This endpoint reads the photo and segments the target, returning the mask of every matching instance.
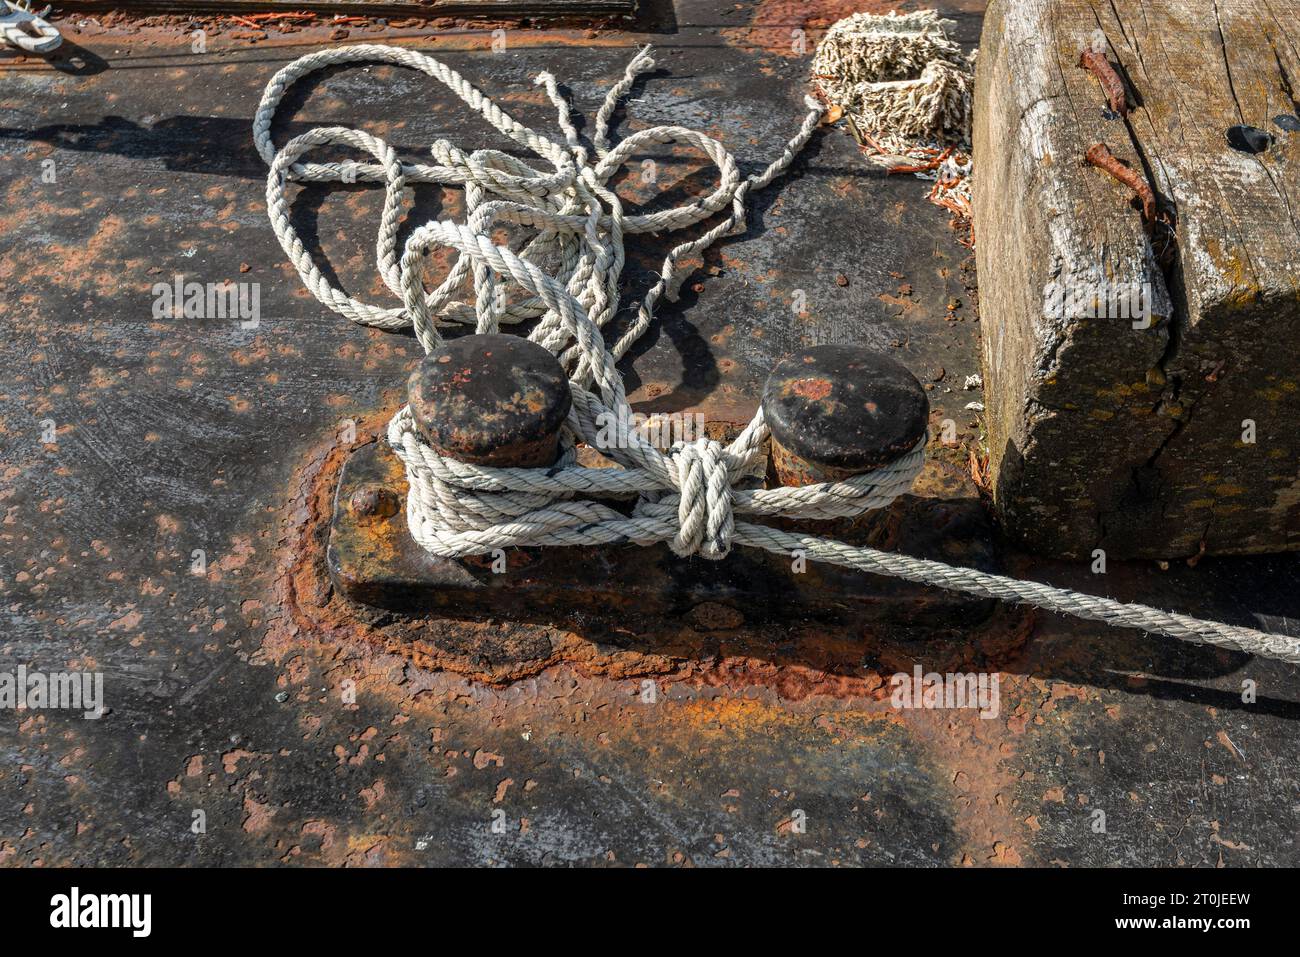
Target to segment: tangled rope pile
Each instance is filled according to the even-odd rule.
[[[900,15],[856,13],[833,24],[821,40],[813,57],[812,78],[826,99],[844,112],[853,133],[871,161],[893,173],[908,173],[933,182],[927,199],[953,213],[952,225],[963,245],[972,246],[970,175],[972,170],[969,147],[972,127],[975,50],[966,55],[946,31],[956,24],[940,18],[934,9]]]
[[[830,101],[842,107],[862,129],[884,137],[886,147],[902,147],[917,140],[969,142],[971,128],[974,54],[967,56],[945,31],[956,24],[939,18],[933,9],[900,15],[858,13],[834,23],[818,45],[812,65],[813,75]]]
[[[910,487],[924,462],[924,439],[898,462],[842,482],[770,489],[745,487],[763,458],[768,429],[761,410],[728,446],[706,438],[661,451],[637,434],[616,362],[649,326],[658,299],[670,292],[680,261],[745,226],[745,197],[784,172],[809,139],[825,108],[811,97],[801,127],[766,170],[742,180],[732,155],[712,137],[676,126],[641,130],[610,147],[609,119],[638,74],[654,67],[647,48],[636,55],[597,112],[591,153],[581,141],[553,76],[545,72],[537,78],[557,112],[563,144],[516,122],[454,70],[424,54],[386,46],[363,45],[309,54],[281,69],[268,84],[254,119],[254,142],[268,164],[267,203],[273,229],[306,285],[323,304],[359,323],[390,329],[411,327],[427,352],[442,342],[435,320],[472,322],[479,333],[498,332],[501,323],[536,319],[528,337],[556,355],[570,377],[572,400],[558,463],[546,468],[494,468],[464,463],[441,455],[421,440],[408,405],[389,421],[388,440],[404,465],[410,486],[406,512],[412,537],[427,551],[445,558],[481,554],[503,547],[667,542],[677,555],[722,559],[736,543],[961,591],[1300,663],[1300,641],[944,564],[779,529],[736,516],[817,519],[855,516],[887,505]],[[299,78],[328,65],[378,61],[417,69],[438,79],[495,128],[550,166],[538,169],[504,152],[484,149],[466,153],[441,139],[431,147],[437,165],[405,165],[385,142],[360,130],[323,126],[294,138],[276,152],[269,129],[286,90]],[[382,277],[404,306],[382,307],[359,302],[330,284],[291,225],[286,190],[290,178],[301,182],[374,181],[386,186],[376,252]],[[623,163],[646,144],[684,143],[700,149],[719,169],[719,186],[708,196],[681,207],[629,217],[607,183]],[[673,247],[628,329],[608,346],[602,329],[616,313],[626,234],[675,230],[704,222],[718,213],[724,214],[697,238]],[[397,235],[405,186],[416,181],[465,186],[467,223],[432,221],[414,230],[398,255]],[[300,163],[305,152],[324,144],[348,145],[370,154],[375,163]],[[442,246],[460,253],[447,278],[432,291],[423,288],[423,265],[429,250]],[[535,231],[518,251],[492,241],[491,232],[503,224]],[[597,449],[620,468],[584,468],[575,463],[579,442]],[[468,281],[474,293],[472,304],[451,300]],[[524,291],[526,298],[508,299],[506,282]]]

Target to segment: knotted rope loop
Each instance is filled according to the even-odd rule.
[[[731,481],[721,445],[713,440],[703,438],[677,449],[678,475],[680,484],[678,518],[679,529],[672,543],[673,551],[681,557],[697,553],[708,559],[717,560],[726,557],[730,550],[734,526]]]

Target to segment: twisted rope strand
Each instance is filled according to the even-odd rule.
[[[616,363],[648,328],[660,299],[673,293],[680,261],[702,253],[721,237],[745,230],[745,198],[785,172],[813,134],[825,108],[809,97],[804,121],[777,158],[759,174],[742,179],[732,155],[716,140],[700,132],[668,126],[640,130],[610,146],[610,118],[638,75],[654,67],[648,46],[638,52],[598,109],[592,143],[594,164],[551,73],[536,77],[557,113],[563,144],[518,123],[455,71],[425,54],[393,47],[362,45],[309,54],[283,68],[269,81],[254,119],[254,142],[268,165],[267,202],[271,227],[308,288],[324,305],[356,322],[392,329],[411,327],[427,353],[441,345],[437,322],[470,323],[481,333],[497,332],[501,324],[537,319],[528,337],[556,355],[570,377],[572,408],[562,431],[560,460],[547,468],[494,468],[455,461],[423,443],[407,405],[388,422],[387,440],[404,465],[409,485],[406,520],[414,541],[434,555],[459,558],[508,547],[667,543],[676,555],[722,559],[736,543],[926,584],[1300,664],[1300,640],[936,562],[778,529],[749,519],[767,517],[808,520],[852,517],[888,505],[911,487],[924,462],[925,437],[897,462],[847,480],[800,487],[754,488],[770,434],[761,409],[729,445],[702,438],[661,451],[638,434]],[[334,126],[314,129],[275,149],[269,136],[274,115],[291,84],[323,67],[361,62],[389,63],[416,69],[438,79],[492,126],[543,161],[541,169],[498,150],[463,151],[441,139],[430,148],[437,165],[403,164],[385,141],[361,131]],[[287,192],[289,180],[383,182],[386,194],[375,248],[380,274],[402,306],[385,307],[362,303],[330,284],[291,225]],[[696,148],[719,170],[714,191],[681,207],[628,216],[607,183],[629,158],[648,145],[676,143]],[[670,250],[628,329],[609,347],[602,331],[616,313],[626,234],[681,231],[727,210],[715,224]],[[405,186],[428,182],[465,187],[467,222],[430,221],[414,230],[398,255],[397,238]],[[305,153],[323,144],[347,146],[368,153],[374,163],[302,163]],[[430,249],[453,250],[457,257],[443,281],[428,291],[422,278]],[[590,469],[576,464],[577,442],[598,450],[618,467]],[[533,231],[517,251],[490,238],[500,224]],[[452,301],[468,284],[473,302]]]

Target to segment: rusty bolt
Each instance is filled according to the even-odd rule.
[[[498,467],[539,467],[553,464],[558,456],[559,431],[569,412],[571,400],[567,376],[555,357],[542,346],[518,336],[493,334],[467,336],[448,342],[425,358],[409,380],[409,401],[417,427],[425,441],[441,454],[468,463]]]
[[[349,500],[353,513],[359,516],[386,518],[396,514],[400,507],[399,499],[392,490],[378,484],[368,483],[357,489]]]
[[[777,480],[787,487],[839,480],[876,469],[908,453],[927,432],[929,401],[919,381],[902,365],[885,355],[857,345],[822,345],[793,354],[777,365],[766,383],[762,404],[772,436],[772,460]]]
[[[1261,129],[1247,125],[1235,125],[1228,128],[1225,132],[1225,136],[1229,145],[1239,151],[1254,154],[1265,152],[1273,144],[1274,138],[1271,134]]]

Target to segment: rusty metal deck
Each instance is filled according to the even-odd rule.
[[[345,451],[377,435],[421,352],[414,339],[351,326],[306,295],[265,220],[263,167],[251,145],[250,118],[266,79],[295,56],[329,42],[330,25],[249,38],[227,23],[195,54],[186,21],[97,25],[80,12],[62,20],[71,54],[55,64],[0,60],[0,151],[5,177],[0,292],[6,359],[1,375],[0,666],[104,671],[109,712],[97,722],[56,711],[0,713],[0,862],[11,864],[1139,864],[1300,864],[1296,759],[1300,682],[1294,668],[1043,615],[930,645],[883,640],[866,626],[738,621],[724,613],[666,617],[642,631],[583,622],[431,620],[415,639],[380,614],[359,614],[329,586],[323,540]],[[756,197],[748,234],[718,244],[623,366],[631,399],[643,408],[751,411],[774,355],[819,342],[864,341],[894,355],[928,385],[935,418],[956,420],[961,440],[937,465],[964,474],[980,433],[963,380],[977,371],[977,314],[968,255],[915,179],[872,172],[842,129],[821,131],[789,175]],[[640,42],[656,44],[661,69],[636,89],[621,124],[703,127],[734,150],[745,172],[763,167],[798,121],[808,60],[791,51],[792,30],[820,26],[863,4],[687,2],[650,4],[630,30],[508,29],[506,51],[494,54],[488,30],[350,25],[348,40],[404,42],[443,57],[531,124],[552,121],[533,74],[551,68],[589,110]],[[1001,563],[1022,576],[1297,634],[1300,606],[1297,557],[1114,567],[1105,576],[1004,551]],[[330,75],[298,99],[276,142],[323,122],[362,123],[417,158],[437,136],[478,145],[492,138],[425,77],[377,67]],[[307,188],[294,202],[298,229],[318,242],[347,289],[382,298],[372,259],[378,190]],[[891,708],[889,675],[971,662],[1001,673],[1000,713]],[[153,286],[175,277],[259,283],[261,321],[155,319]],[[665,202],[712,182],[694,159],[662,156]],[[626,278],[634,295],[664,252],[656,244],[631,250]],[[454,194],[417,194],[417,217],[456,212]],[[979,2],[954,9],[965,43],[978,38]],[[206,833],[191,833],[195,810],[205,812]]]

